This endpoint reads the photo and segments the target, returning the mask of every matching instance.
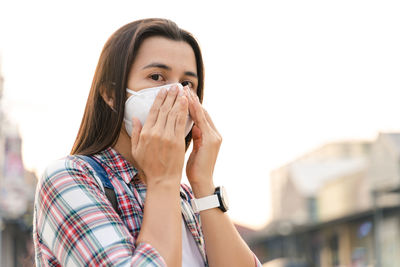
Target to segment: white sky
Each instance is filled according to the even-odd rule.
[[[5,79],[4,106],[7,113],[19,126],[23,141],[23,155],[26,166],[40,173],[50,161],[66,155],[70,150],[78,129],[94,72],[101,49],[108,37],[121,26],[136,19],[151,17],[165,17],[173,20],[196,36],[202,48],[206,70],[205,105],[224,138],[215,173],[215,183],[225,185],[230,197],[232,218],[238,222],[256,227],[262,226],[268,220],[270,211],[269,174],[271,170],[324,143],[344,139],[374,139],[379,131],[400,131],[400,1],[321,1],[250,1],[27,1],[1,0],[0,5],[0,48],[2,71]]]

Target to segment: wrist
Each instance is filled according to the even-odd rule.
[[[147,191],[159,191],[161,190],[166,192],[171,191],[179,191],[180,189],[180,179],[171,179],[167,177],[160,177],[162,178],[151,179],[147,179]]]
[[[195,198],[200,198],[214,194],[215,188],[215,186],[213,182],[211,181],[212,182],[204,183],[199,183],[193,184],[191,183],[192,190],[194,194]]]

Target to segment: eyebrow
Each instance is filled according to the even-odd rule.
[[[142,69],[153,68],[159,68],[163,69],[168,70],[170,71],[172,68],[162,63],[161,63],[153,62],[155,63],[151,63],[143,67]],[[187,71],[183,73],[187,76],[190,76],[196,78],[198,78],[197,74],[191,71]]]

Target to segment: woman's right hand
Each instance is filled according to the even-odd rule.
[[[133,127],[131,141],[131,150],[135,166],[139,171],[140,178],[149,186],[151,186],[163,183],[179,185],[181,178],[184,161],[185,149],[185,138],[184,133],[188,112],[188,100],[183,90],[181,90],[175,85],[170,90],[162,89],[158,94],[155,100],[145,123],[142,128],[139,118],[133,117]]]

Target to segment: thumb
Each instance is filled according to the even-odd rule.
[[[131,142],[132,150],[133,152],[136,148],[139,141],[139,138],[142,127],[141,123],[139,119],[135,117],[133,117],[132,120],[132,127],[133,125],[131,136]]]
[[[194,125],[192,129],[193,148],[193,151],[197,151],[200,147],[202,142],[202,133],[200,128],[196,125]]]

